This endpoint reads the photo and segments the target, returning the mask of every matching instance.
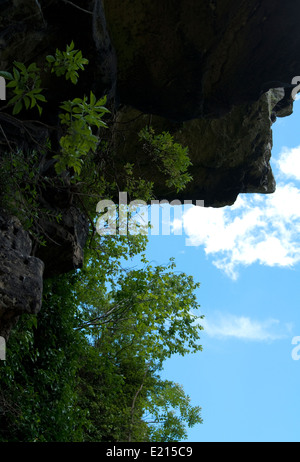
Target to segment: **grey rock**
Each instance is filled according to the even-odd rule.
[[[28,233],[22,228],[21,224],[17,218],[8,216],[5,212],[1,211],[0,218],[0,336],[7,339],[10,331],[17,321],[20,315],[26,313],[33,314],[37,314],[41,307],[43,283],[43,274],[44,266],[43,262],[39,259],[30,255],[32,244]]]
[[[85,216],[77,207],[71,206],[69,208],[59,210],[62,214],[61,221],[57,222],[53,221],[40,220],[39,224],[45,234],[46,246],[39,246],[34,254],[45,263],[44,278],[56,276],[82,267],[84,255],[83,249],[88,235],[89,226]]]
[[[164,182],[160,177],[155,185],[155,191],[158,198],[170,200],[174,199],[195,201],[203,199],[205,206],[219,207],[233,204],[240,193],[258,193],[267,194],[275,192],[276,184],[270,164],[272,145],[272,131],[273,119],[277,115],[275,108],[284,95],[284,90],[270,90],[262,95],[258,101],[252,104],[244,104],[235,106],[230,112],[221,117],[213,119],[197,119],[180,123],[171,123],[167,119],[156,116],[151,116],[151,124],[157,133],[166,130],[170,131],[177,142],[189,147],[189,154],[193,165],[189,170],[193,178],[184,191],[179,193],[170,190],[164,186]],[[117,157],[123,162],[127,161],[134,164],[138,173],[149,180],[153,174],[153,169],[149,170],[147,160],[136,135],[138,131],[149,123],[149,116],[129,107],[124,107],[118,114],[116,125],[121,134],[115,136],[115,148],[118,153]]]

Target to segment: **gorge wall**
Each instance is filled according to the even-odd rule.
[[[300,73],[300,30],[298,26],[299,4],[291,0],[226,0],[98,0],[94,1],[32,0],[2,0],[0,18],[0,71],[10,71],[14,61],[41,64],[48,54],[53,54],[56,48],[63,49],[74,40],[76,46],[90,62],[76,89],[68,81],[58,86],[51,81],[47,82],[47,106],[42,125],[34,127],[41,143],[48,135],[46,126],[57,123],[57,108],[61,101],[92,91],[99,97],[107,94],[116,127],[125,127],[116,143],[120,169],[126,160],[136,164],[146,178],[149,173],[147,158],[137,144],[136,133],[149,119],[156,129],[170,131],[178,141],[188,146],[192,163],[190,171],[193,179],[181,195],[168,190],[162,182],[156,185],[155,194],[160,199],[204,200],[206,206],[219,207],[233,204],[240,193],[272,193],[275,189],[275,181],[270,164],[272,145],[272,125],[278,118],[292,113],[291,80]],[[0,335],[8,337],[9,331],[22,312],[36,313],[40,309],[43,279],[82,266],[83,250],[88,233],[88,223],[83,211],[71,203],[70,184],[47,191],[42,199],[62,215],[61,223],[43,223],[49,238],[45,247],[35,252],[29,237],[15,217],[10,217],[4,209],[0,217]],[[11,137],[22,148],[31,143],[27,128],[34,123],[24,116],[12,118],[4,109],[5,101],[0,101],[0,151],[6,150]]]

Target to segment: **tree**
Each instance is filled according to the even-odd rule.
[[[199,309],[194,292],[198,285],[187,275],[175,272],[174,261],[153,268],[141,253],[139,268],[124,268],[122,261],[138,255],[145,247],[145,239],[138,236],[131,237],[113,236],[113,239],[99,238],[99,254],[92,250],[83,270],[48,280],[45,285],[43,307],[37,317],[23,317],[9,339],[7,360],[1,364],[0,377],[0,441],[179,441],[186,436],[186,425],[192,426],[201,422],[200,407],[193,407],[180,386],[169,381],[163,381],[159,374],[165,360],[174,354],[184,354],[200,352],[199,336],[201,316],[197,317],[191,312]]]
[[[110,263],[114,276],[107,287],[103,283],[105,279],[102,268],[90,261],[77,282],[80,287],[75,291],[81,302],[81,318],[78,328],[88,336],[96,353],[92,363],[85,361],[85,366],[80,370],[81,382],[81,398],[89,408],[92,424],[87,433],[88,440],[107,441],[177,441],[186,436],[186,425],[191,426],[201,422],[200,408],[191,406],[190,401],[179,385],[161,379],[159,373],[165,360],[175,354],[183,355],[200,351],[199,334],[202,328],[199,323],[202,316],[197,316],[193,313],[199,308],[194,290],[200,286],[188,275],[175,272],[175,264],[172,259],[168,265],[161,265],[154,267],[142,256],[143,267],[123,269]],[[106,241],[114,250],[120,253],[119,239],[115,236],[112,241]],[[100,300],[98,296],[98,280],[102,281]],[[152,418],[148,424],[145,414],[150,414]],[[93,276],[94,286],[88,276],[91,272]]]

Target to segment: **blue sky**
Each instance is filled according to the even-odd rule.
[[[180,383],[191,398],[192,404],[201,406],[204,423],[189,430],[189,441],[201,442],[262,441],[300,441],[300,401],[299,396],[300,374],[300,362],[292,359],[292,339],[300,334],[299,282],[300,266],[300,101],[294,103],[294,113],[289,117],[277,120],[273,127],[273,147],[271,163],[277,184],[277,191],[271,195],[240,195],[234,206],[220,209],[207,209],[191,207],[184,213],[182,222],[185,232],[180,236],[149,236],[147,257],[158,264],[167,263],[170,257],[175,257],[177,269],[193,276],[202,285],[197,293],[201,308],[199,314],[205,314],[201,339],[203,351],[197,354],[184,357],[174,357],[166,362],[163,374],[164,378]]]

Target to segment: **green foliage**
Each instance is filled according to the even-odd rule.
[[[98,99],[91,91],[89,97],[85,96],[64,102],[59,106],[62,111],[59,115],[61,130],[59,141],[60,151],[51,154],[56,161],[55,167],[56,173],[60,175],[67,171],[71,174],[72,183],[80,182],[82,202],[89,214],[93,213],[90,207],[88,198],[92,193],[89,185],[93,185],[93,190],[97,195],[101,191],[106,198],[115,196],[120,187],[118,180],[132,199],[137,198],[149,201],[154,198],[154,182],[150,179],[146,179],[136,176],[134,165],[128,162],[116,172],[113,166],[113,159],[114,153],[109,150],[109,142],[107,142],[108,148],[103,149],[102,130],[108,127],[102,118],[110,112],[106,107],[106,96]],[[144,145],[145,151],[150,154],[150,158],[153,163],[166,178],[166,185],[179,191],[184,188],[191,178],[187,171],[190,161],[188,155],[188,149],[174,142],[173,138],[167,131],[157,136],[151,127],[143,130],[138,134]],[[40,70],[34,62],[27,67],[16,61],[12,73],[2,71],[2,75],[11,80],[7,88],[14,88],[15,95],[8,101],[8,106],[13,106],[13,115],[17,114],[23,109],[29,109],[37,106],[41,115],[42,110],[38,102],[47,102],[42,92]],[[64,51],[56,50],[55,55],[48,55],[46,59],[47,63],[45,70],[49,70],[57,76],[64,76],[76,84],[79,76],[78,69],[83,70],[88,60],[82,57],[81,51],[75,49],[73,40]]]
[[[174,263],[154,268],[150,267],[143,254],[147,240],[140,236],[128,237],[115,236],[111,239],[100,238],[98,247],[90,250],[86,264],[82,270],[45,281],[43,307],[35,319],[23,316],[11,336],[7,345],[7,358],[0,366],[0,441],[52,441],[88,441],[92,442],[145,441],[182,441],[186,436],[186,427],[201,423],[200,407],[191,405],[190,399],[179,385],[161,379],[159,373],[165,359],[174,353],[184,354],[200,351],[199,338],[199,319],[189,313],[198,308],[193,292],[198,285],[192,279],[174,272]],[[141,252],[140,263],[144,265],[139,270],[124,268],[124,263]]]
[[[177,192],[182,190],[192,178],[186,171],[191,164],[188,154],[188,148],[181,145],[181,144],[174,142],[173,136],[168,132],[164,132],[158,135],[156,135],[152,127],[147,127],[139,132],[139,139],[144,142],[144,149],[151,157],[153,161],[157,164],[160,171],[167,176],[166,185],[171,188],[175,188]]]
[[[123,168],[124,168],[125,182],[124,189],[132,199],[142,199],[147,203],[154,199],[153,186],[154,188],[154,182],[148,181],[140,177],[136,178],[133,172],[134,164],[126,163]]]
[[[66,113],[60,114],[61,124],[66,126],[67,133],[60,138],[60,145],[63,152],[53,157],[57,159],[56,168],[57,173],[60,173],[68,168],[73,168],[76,174],[80,174],[84,157],[91,151],[95,152],[100,138],[93,134],[92,127],[102,127],[107,128],[106,124],[101,118],[110,111],[103,106],[106,102],[106,97],[97,100],[94,94],[90,91],[90,101],[85,97],[82,99],[76,98],[71,101],[66,101],[60,106]]]
[[[79,76],[77,70],[84,70],[84,66],[88,64],[88,60],[82,56],[82,52],[78,50],[74,49],[74,43],[72,40],[71,44],[66,46],[66,51],[61,51],[57,49],[56,50],[55,56],[49,54],[46,58],[52,73],[54,73],[59,77],[65,75],[66,80],[70,79],[73,84],[77,84]]]
[[[43,307],[42,311],[34,318],[24,315],[11,335],[7,344],[8,352],[6,361],[0,363],[0,442],[47,442],[60,441],[65,442],[82,441],[83,435],[83,427],[86,423],[86,418],[84,410],[78,407],[76,390],[78,370],[88,345],[86,339],[73,329],[74,325],[74,314],[77,308],[72,297],[72,277],[59,277],[56,281],[48,281],[45,285]]]
[[[97,304],[93,318],[102,317],[107,321],[106,313],[110,313],[111,326],[118,326],[118,331],[122,333],[122,340],[123,348],[130,344],[131,353],[134,350],[147,361],[160,367],[164,360],[177,353],[182,355],[202,349],[197,343],[199,328],[199,324],[195,324],[196,318],[192,313],[193,309],[197,310],[197,303],[193,291],[199,286],[184,274],[173,274],[174,263],[170,262],[167,266],[158,266],[154,268],[146,262],[143,268],[128,271],[124,274],[120,274],[109,294],[109,304],[106,311],[99,311]],[[115,341],[118,348],[120,339],[116,336]]]
[[[105,97],[97,100],[94,94],[90,91],[90,102],[86,96],[63,102],[61,108],[66,112],[60,115],[61,123],[66,129],[66,134],[61,137],[60,144],[62,151],[53,157],[57,160],[56,171],[59,174],[68,169],[73,169],[75,174],[79,175],[82,169],[83,159],[89,151],[95,152],[100,138],[93,133],[93,128],[107,127],[105,123],[102,119],[105,114],[109,112],[104,106],[106,99]],[[40,70],[34,62],[27,67],[22,63],[15,61],[12,73],[8,72],[0,72],[2,76],[11,81],[7,84],[7,88],[13,88],[14,95],[8,102],[8,106],[13,106],[13,115],[17,115],[23,109],[31,109],[37,106],[40,116],[42,112],[42,109],[38,102],[47,102],[43,94],[42,94]],[[67,81],[69,78],[73,84],[77,84],[79,76],[78,69],[84,70],[84,66],[88,64],[88,60],[82,56],[82,52],[74,49],[74,42],[72,41],[63,52],[57,49],[55,55],[49,55],[45,58],[48,64],[46,68],[59,77],[64,75]]]
[[[0,201],[0,205],[10,212],[14,216],[18,217],[24,228],[30,232],[32,236],[41,244],[45,243],[43,234],[43,230],[39,223],[42,218],[47,220],[59,222],[62,215],[44,207],[40,202],[39,190],[52,183],[51,179],[46,179],[40,174],[39,169],[41,154],[36,151],[30,151],[25,154],[22,150],[18,149],[13,152],[3,152],[0,161],[0,182],[1,186]]]
[[[198,406],[191,406],[190,397],[186,395],[181,385],[167,380],[166,381],[158,380],[151,391],[149,399],[146,404],[147,420],[149,420],[148,433],[149,440],[152,442],[184,441],[187,437],[186,426],[192,427],[203,422],[201,418],[201,408]]]
[[[194,291],[200,286],[188,275],[175,272],[175,263],[171,260],[168,265],[151,266],[142,252],[140,258],[141,268],[122,268],[121,262],[128,259],[129,254],[133,255],[145,249],[146,238],[141,236],[131,236],[129,241],[124,236],[112,236],[108,239],[100,238],[98,253],[91,252],[92,257],[78,275],[76,291],[77,303],[81,308],[78,318],[78,329],[89,338],[96,353],[92,364],[85,360],[85,366],[81,371],[80,398],[89,411],[92,422],[86,435],[87,441],[153,441],[164,441],[180,441],[180,437],[186,437],[186,425],[191,426],[202,422],[199,407],[193,407],[181,388],[168,382],[163,382],[158,374],[165,360],[175,354],[184,355],[201,351],[203,347],[199,344],[200,322],[202,317],[192,314],[199,309]],[[151,414],[150,423],[146,417]]]
[[[12,73],[6,72],[0,72],[1,76],[11,81],[7,84],[7,88],[13,88],[13,92],[15,95],[8,101],[8,105],[13,105],[13,115],[18,114],[24,108],[28,110],[37,107],[40,116],[42,112],[42,108],[39,104],[39,102],[47,102],[42,92],[40,74],[40,70],[34,62],[27,67],[21,62],[14,61],[14,65]]]

